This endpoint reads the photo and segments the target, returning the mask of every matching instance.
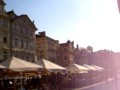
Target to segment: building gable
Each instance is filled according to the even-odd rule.
[[[34,21],[33,23],[27,15],[21,15],[16,17],[13,19],[13,21],[18,22],[19,22],[19,24],[30,27],[34,30],[36,31],[37,29],[35,25],[34,26]]]

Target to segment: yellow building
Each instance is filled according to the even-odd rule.
[[[5,60],[9,58],[11,54],[10,53],[10,39],[9,41],[10,37],[10,27],[9,18],[4,8],[5,4],[3,1],[4,0],[0,0],[0,61],[1,61]]]
[[[66,43],[61,43],[60,46],[60,65],[63,66],[67,66],[72,63],[74,63],[74,59],[73,61],[74,57],[74,42],[72,42],[68,40]]]
[[[60,62],[59,51],[59,41],[57,40],[55,40],[47,36],[46,36],[45,32],[39,32],[38,36],[37,34],[36,37],[36,42],[37,52],[37,56],[38,60],[42,58],[49,60],[55,63],[59,63]]]

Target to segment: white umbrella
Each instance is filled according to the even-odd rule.
[[[89,69],[83,66],[76,64],[71,64],[65,68],[67,69],[67,70],[73,73],[77,73],[75,72],[81,73],[82,72],[83,73],[88,71]]]
[[[89,70],[95,71],[98,70],[98,69],[89,65],[85,64],[82,66],[89,68]]]
[[[39,65],[43,66],[43,68],[50,70],[57,70],[55,71],[60,70],[65,70],[67,69],[59,65],[44,59],[42,59],[35,62],[35,63]]]
[[[0,65],[0,69],[5,69],[8,68],[2,65]]]
[[[15,57],[12,57],[12,58],[4,61],[0,63],[0,65],[5,66],[5,67],[14,71],[23,71],[36,70],[40,68],[42,68],[42,66],[36,64],[23,60],[20,59]]]
[[[101,67],[96,65],[91,65],[91,66],[96,68],[100,71],[104,69],[104,68]]]
[[[21,78],[22,76],[22,72],[25,71],[32,71],[42,68],[42,66],[36,64],[23,60],[20,59],[15,57],[13,57],[0,63],[2,65],[11,70],[15,71],[19,71],[21,74]],[[22,77],[21,79],[21,90],[22,90]]]

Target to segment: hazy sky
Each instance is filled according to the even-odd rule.
[[[69,40],[74,41],[76,47],[76,44],[79,44],[80,47],[85,47],[85,48],[89,45],[93,47],[94,51],[100,50],[105,48],[111,50],[116,51],[120,51],[120,15],[118,11],[117,2],[117,0],[5,0],[6,5],[5,9],[8,11],[12,10],[13,9],[17,15],[26,14],[30,17],[30,19],[35,21],[35,24],[38,29],[38,31],[36,33],[40,31],[46,31],[47,36],[48,36],[54,39],[59,40],[60,43],[64,43],[65,42],[69,39]]]

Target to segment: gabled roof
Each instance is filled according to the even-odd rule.
[[[17,19],[21,19],[22,21],[22,19],[27,21],[28,23],[29,21],[30,26],[36,30],[37,30],[36,26],[35,26],[34,22],[32,22],[28,16],[29,15],[24,14],[20,15],[19,16],[15,14],[13,10],[6,13],[9,15],[10,19],[12,19],[13,22],[19,20]]]
[[[13,18],[14,21],[20,19],[26,19],[28,21],[32,28],[35,28],[33,29],[37,30],[36,25],[35,27],[34,22],[32,22],[28,16],[24,14],[25,15],[16,16],[18,17]]]
[[[6,13],[9,15],[10,19],[17,17],[17,16],[14,12],[13,10],[9,11]]]

